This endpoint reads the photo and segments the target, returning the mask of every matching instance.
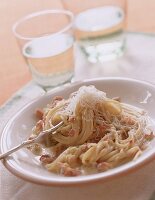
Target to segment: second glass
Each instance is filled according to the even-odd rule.
[[[75,34],[79,44],[81,48],[86,55],[89,61],[93,63],[100,62],[109,61],[114,59],[124,54],[125,40],[125,36],[124,32],[126,17],[126,0],[102,0],[94,1],[84,0],[86,1],[78,0],[79,1],[73,0],[63,0],[64,4],[67,9],[72,11],[75,15]]]
[[[73,22],[73,16],[72,12],[64,10],[45,10],[37,13],[33,13],[21,19],[13,25],[13,31],[16,37],[20,47],[22,54],[27,62],[29,67],[32,74],[33,79],[40,85],[44,88],[53,87],[64,83],[70,81],[73,76],[74,66],[74,45],[73,28],[72,30]]]

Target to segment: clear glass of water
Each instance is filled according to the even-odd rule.
[[[65,10],[45,10],[43,11],[37,12],[26,16],[18,21],[13,25],[13,32],[16,38],[20,48],[22,54],[28,65],[31,72],[33,78],[36,83],[40,85],[44,88],[52,87],[71,81],[74,71],[74,47],[73,24],[73,16],[72,12]]]
[[[75,13],[75,35],[82,50],[85,54],[90,62],[94,63],[99,62],[103,62],[112,60],[117,58],[123,55],[125,47],[125,36],[126,12],[126,0],[101,0],[93,1],[85,0],[82,4],[82,0],[77,0],[77,4],[71,0],[63,0],[65,7]]]

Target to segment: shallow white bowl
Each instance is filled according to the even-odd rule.
[[[31,130],[34,125],[36,121],[34,114],[35,109],[45,107],[51,100],[53,96],[60,95],[64,97],[64,98],[68,98],[69,94],[77,90],[80,86],[85,85],[93,85],[100,90],[105,91],[108,97],[113,97],[120,96],[123,103],[124,102],[143,108],[148,111],[149,115],[155,121],[155,88],[152,84],[141,81],[131,79],[121,78],[105,78],[103,79],[94,79],[73,83],[68,86],[62,86],[61,88],[55,89],[48,94],[34,100],[27,105],[15,114],[7,124],[3,131],[0,142],[1,152],[3,153],[21,142],[30,136]],[[15,175],[26,180],[36,183],[40,184],[49,185],[72,185],[104,180],[118,176],[123,175],[140,167],[149,162],[155,158],[155,148],[152,147],[155,145],[155,138],[151,143],[149,148],[136,160],[123,165],[105,172],[96,174],[83,176],[73,177],[64,177],[48,172],[45,168],[41,166],[39,161],[30,151],[26,149],[22,149],[15,153],[11,156],[4,160],[3,163],[7,169]]]

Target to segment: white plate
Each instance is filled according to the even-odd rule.
[[[68,86],[64,86],[59,89],[55,89],[46,95],[32,101],[13,116],[4,129],[1,138],[1,152],[3,153],[22,142],[24,140],[29,137],[32,128],[35,123],[35,118],[34,113],[35,109],[41,107],[45,107],[47,103],[49,103],[53,97],[57,95],[61,95],[66,98],[68,98],[69,94],[76,90],[83,85],[95,85],[98,89],[106,92],[108,97],[113,97],[117,96],[121,97],[122,101],[133,105],[138,106],[147,110],[152,119],[155,120],[155,87],[151,84],[144,82],[131,79],[115,78],[106,78],[102,79],[93,79],[74,83]],[[155,140],[153,140],[150,146],[136,161],[132,161],[119,167],[113,169],[105,172],[91,175],[75,177],[64,177],[48,172],[45,168],[41,166],[39,160],[31,152],[26,149],[22,149],[8,157],[3,163],[7,169],[17,176],[29,181],[40,184],[49,185],[71,185],[104,180],[116,177],[136,169],[147,163],[152,160],[155,156],[155,148],[152,147],[155,145]]]

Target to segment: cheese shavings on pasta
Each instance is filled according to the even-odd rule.
[[[55,97],[52,101],[43,111],[37,111],[37,115],[41,118],[40,119],[32,130],[31,138],[37,136],[42,130],[46,130],[63,121],[64,125],[57,130],[54,135],[50,135],[46,137],[42,144],[35,144],[30,147],[31,151],[40,155],[40,160],[42,163],[49,171],[66,176],[75,176],[92,173],[103,172],[135,159],[139,157],[148,146],[149,142],[154,138],[153,123],[145,111],[139,108],[120,102],[117,100],[108,98],[104,92],[100,91],[93,86],[83,86],[77,91],[71,94],[68,99],[64,99],[61,97]]]

